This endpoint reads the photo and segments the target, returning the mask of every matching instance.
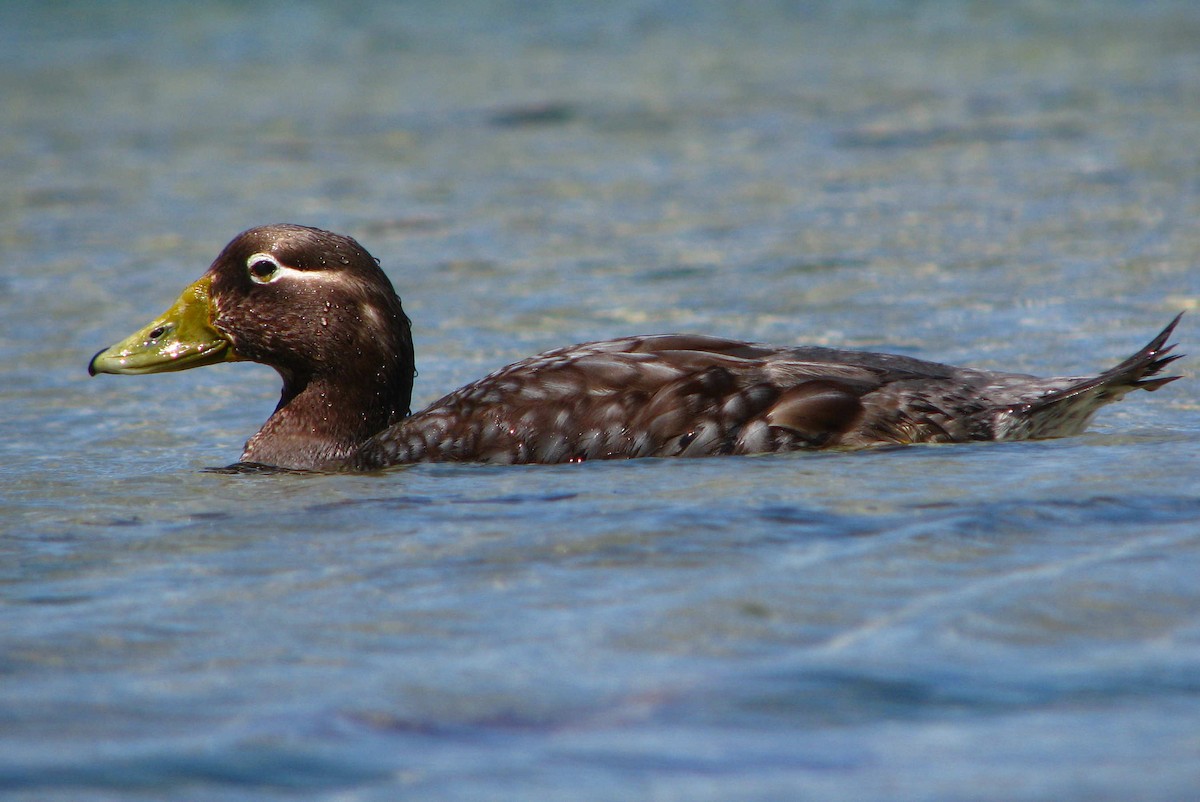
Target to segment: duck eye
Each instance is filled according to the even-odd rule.
[[[259,253],[251,256],[247,261],[247,269],[252,280],[257,283],[268,283],[274,278],[280,267],[279,263],[270,255]]]

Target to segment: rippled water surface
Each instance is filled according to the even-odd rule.
[[[415,322],[419,365],[417,406],[512,359],[571,342],[635,333],[697,331],[774,342],[844,345],[1044,374],[1092,372],[1119,361],[1200,296],[1200,9],[1190,2],[1104,3],[518,3],[4,4],[0,9],[0,250],[0,795],[16,800],[198,799],[1181,800],[1200,789],[1200,424],[1192,358],[1179,364],[1186,379],[1104,410],[1086,435],[1057,441],[686,461],[651,460],[552,467],[420,466],[361,476],[220,474],[203,469],[228,464],[275,404],[279,381],[269,369],[243,364],[152,377],[86,377],[87,358],[161,312],[239,229],[281,220],[350,232],[382,260]],[[1200,353],[1195,311],[1179,327],[1181,350]]]

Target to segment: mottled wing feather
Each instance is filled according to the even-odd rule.
[[[374,438],[362,451],[365,462],[382,464],[419,459],[507,462],[553,462],[633,456],[698,456],[822,445],[845,429],[860,409],[857,396],[879,385],[879,378],[868,370],[831,361],[786,363],[791,351],[712,337],[665,335],[603,342],[558,349],[506,367],[435,402],[429,408]],[[845,382],[835,386],[827,381],[831,374]]]
[[[834,381],[812,380],[783,391],[762,417],[767,425],[790,432],[810,446],[819,447],[827,444],[834,438],[846,432],[861,419],[864,409],[860,394],[848,386]]]

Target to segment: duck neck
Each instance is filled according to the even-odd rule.
[[[320,374],[304,376],[292,375],[280,369],[285,384],[278,406],[259,431],[247,443],[240,462],[262,464],[292,469],[326,470],[341,467],[357,448],[372,435],[408,416],[412,385],[412,367],[398,364],[390,369],[381,369],[371,375]]]

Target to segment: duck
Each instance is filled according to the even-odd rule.
[[[640,457],[689,457],[1063,437],[1083,432],[1097,410],[1134,390],[1155,390],[1181,377],[1159,375],[1177,356],[1168,342],[1182,313],[1138,352],[1095,376],[1046,378],[948,365],[901,355],[815,346],[776,346],[698,334],[642,335],[562,347],[513,363],[438,399],[421,411],[411,412],[415,365],[411,322],[381,264],[352,237],[306,226],[276,224],[252,228],[237,235],[161,317],[90,359],[89,374],[160,374],[235,360],[271,365],[282,378],[282,393],[273,414],[246,443],[237,465],[301,471],[370,471],[417,462],[558,463]]]

